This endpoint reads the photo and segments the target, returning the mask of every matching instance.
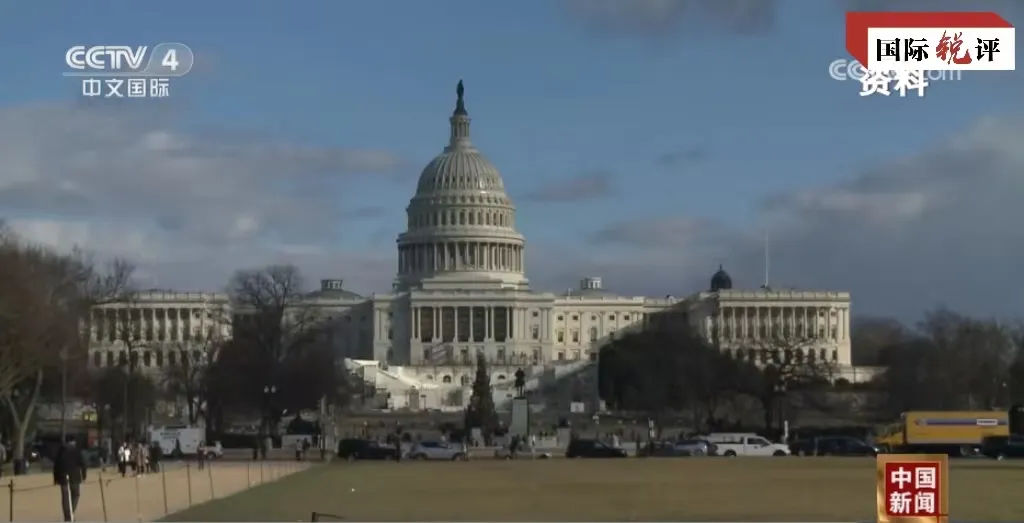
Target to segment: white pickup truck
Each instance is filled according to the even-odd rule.
[[[791,453],[787,444],[773,443],[763,437],[753,433],[712,433],[703,438],[716,445],[718,456],[732,457],[741,456],[787,456]]]

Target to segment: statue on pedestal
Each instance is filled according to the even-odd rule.
[[[525,377],[526,375],[524,370],[520,368],[515,373],[515,380],[514,384],[516,388],[517,392],[517,397],[525,397]]]

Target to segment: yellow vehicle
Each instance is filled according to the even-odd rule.
[[[875,445],[889,452],[902,453],[945,453],[951,455],[966,455],[975,452],[981,445],[984,438],[992,436],[1009,436],[1009,417],[1007,411],[911,411],[902,414],[900,421],[887,426],[882,435],[875,439]]]

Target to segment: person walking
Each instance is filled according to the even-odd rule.
[[[119,447],[117,455],[118,463],[118,470],[124,478],[127,474],[131,458],[131,450],[127,442],[122,442],[121,446]]]
[[[150,457],[151,471],[154,473],[160,473],[160,466],[163,456],[163,450],[159,443],[154,443],[150,449]]]
[[[145,475],[146,458],[145,455],[145,446],[141,441],[137,442],[132,450],[132,455],[134,458],[136,475],[141,476]]]
[[[60,486],[61,504],[63,515],[63,521],[67,522],[74,521],[74,515],[80,496],[80,486],[87,476],[87,466],[73,436],[68,436],[65,443],[58,451],[54,459],[53,470],[54,484]]]
[[[199,471],[205,469],[207,454],[207,449],[206,445],[204,441],[200,441],[200,442],[197,448],[197,462]]]

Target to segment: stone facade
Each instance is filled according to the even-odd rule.
[[[407,210],[407,229],[398,236],[398,268],[392,292],[364,296],[345,290],[340,279],[322,279],[320,290],[309,294],[307,304],[319,308],[322,318],[337,325],[336,350],[367,383],[390,396],[388,407],[421,409],[462,407],[477,353],[489,360],[498,402],[512,396],[509,383],[517,368],[527,369],[530,390],[549,389],[556,381],[585,376],[574,388],[593,387],[593,372],[583,372],[597,360],[600,345],[670,309],[682,310],[687,321],[727,351],[737,351],[754,340],[793,335],[805,336],[811,342],[801,348],[801,357],[826,359],[845,369],[850,365],[850,294],[841,291],[733,290],[728,275],[722,270],[712,278],[711,290],[683,298],[623,296],[605,290],[600,277],[584,277],[577,289],[557,293],[532,290],[524,270],[525,239],[516,229],[516,208],[506,193],[500,173],[470,142],[470,120],[460,88],[447,148],[424,168]],[[141,310],[143,337],[150,347],[178,347],[212,334],[227,336],[231,333],[213,320],[228,304],[225,296],[212,293],[151,292],[141,296],[134,306]],[[110,329],[94,331],[94,365],[113,364],[123,355]],[[173,361],[154,352],[142,367],[154,369]],[[98,310],[100,325],[119,319],[110,306]]]

